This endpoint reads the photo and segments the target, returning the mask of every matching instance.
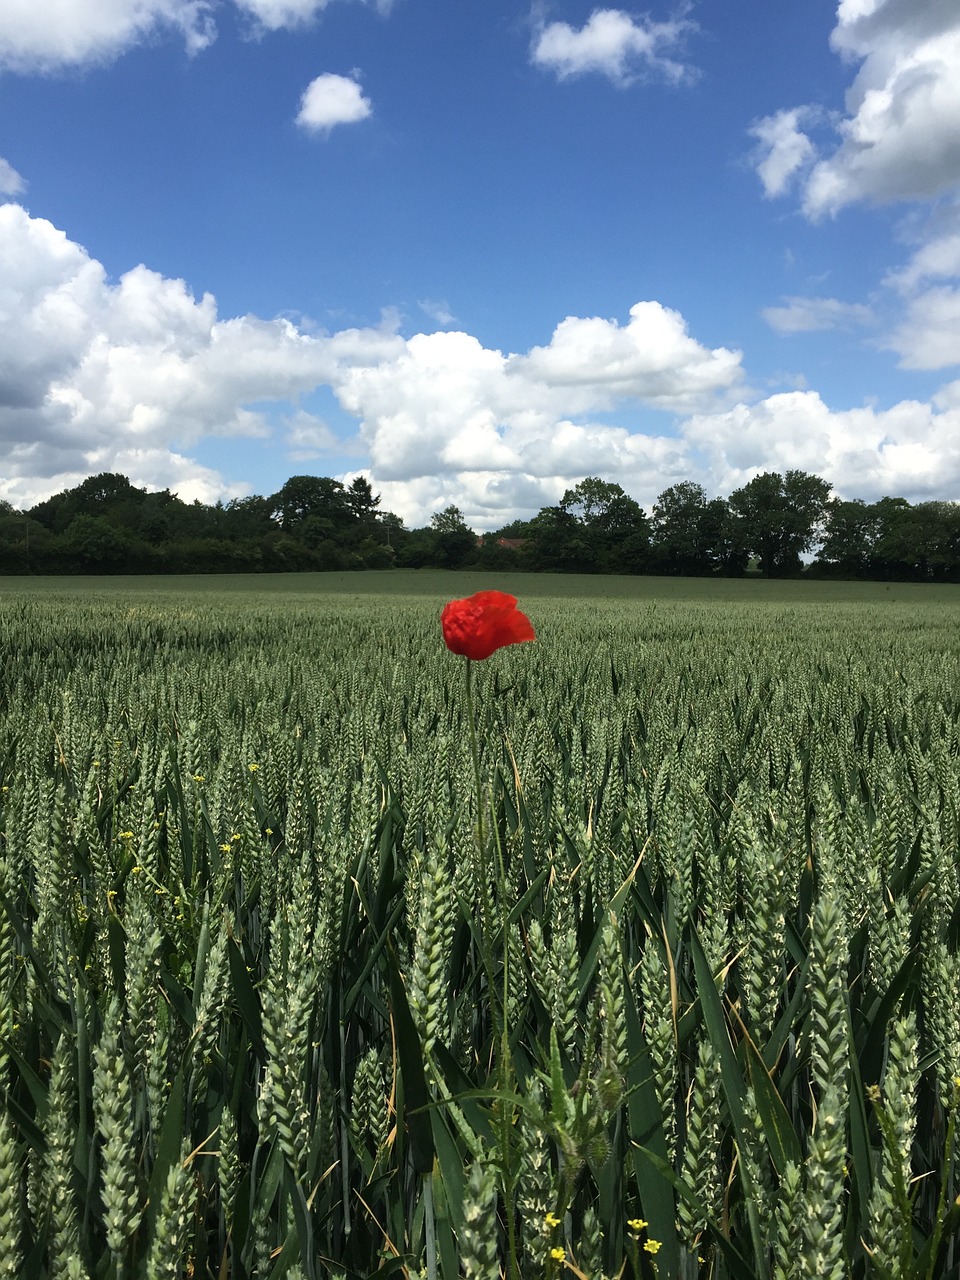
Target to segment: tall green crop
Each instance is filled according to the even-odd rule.
[[[51,594],[0,600],[0,1273],[23,1280],[332,1277],[570,1276],[939,1278],[960,1275],[954,1141],[960,1086],[960,634],[953,605],[729,602],[523,599],[539,640],[495,655],[475,669],[476,777],[460,667],[439,638],[440,597]]]

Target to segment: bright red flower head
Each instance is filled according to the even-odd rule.
[[[517,600],[513,595],[494,590],[479,592],[467,598],[448,602],[442,611],[441,622],[445,644],[452,652],[476,660],[485,659],[502,647],[536,639],[534,629],[528,618],[516,608]]]

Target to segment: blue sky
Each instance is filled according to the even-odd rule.
[[[533,513],[589,473],[618,482],[649,509],[660,490],[684,478],[724,495],[762,470],[800,468],[825,476],[842,496],[960,499],[960,12],[953,0],[763,0],[619,8],[562,0],[532,5],[451,0],[140,0],[5,0],[0,30],[0,495],[23,507],[103,469],[205,501],[275,491],[290,474],[364,475],[410,526],[455,502],[477,530]]]

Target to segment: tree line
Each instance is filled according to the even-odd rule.
[[[649,514],[616,483],[590,476],[565,492],[558,504],[478,538],[455,505],[435,514],[427,527],[408,529],[396,514],[380,509],[380,497],[363,476],[346,485],[328,477],[292,476],[276,493],[209,504],[185,502],[168,490],[149,492],[115,473],[101,473],[22,512],[0,501],[0,571],[9,574],[264,572],[434,567],[551,572],[740,576],[752,571],[767,577],[812,576],[887,580],[960,581],[960,503],[935,501],[912,504],[897,496],[869,502],[831,498],[829,482],[804,471],[764,472],[725,498],[709,498],[700,484],[683,480],[660,493]]]

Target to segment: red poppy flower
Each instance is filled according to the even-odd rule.
[[[445,644],[452,652],[476,660],[485,659],[502,647],[536,639],[534,629],[528,618],[516,608],[517,600],[513,595],[494,590],[479,592],[467,598],[448,602],[442,611],[441,622]]]

